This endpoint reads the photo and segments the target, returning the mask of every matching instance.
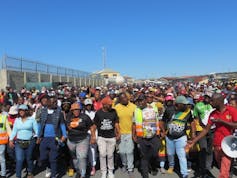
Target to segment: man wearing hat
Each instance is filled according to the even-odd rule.
[[[18,106],[16,105],[12,106],[11,106],[9,111],[8,113],[8,117],[7,119],[11,129],[13,129],[13,126],[16,119],[18,115]],[[7,147],[7,152],[10,159],[8,161],[12,162],[13,164],[15,161],[15,152],[14,148],[11,148],[8,144]]]
[[[174,170],[174,163],[175,165],[174,157],[176,151],[177,156],[178,156],[182,178],[186,178],[188,177],[188,173],[187,162],[186,153],[184,148],[186,144],[187,140],[186,130],[187,128],[187,124],[190,123],[192,136],[195,136],[195,124],[192,117],[191,110],[187,107],[188,101],[183,95],[176,97],[175,104],[175,113],[170,117],[172,118],[166,118],[166,124],[163,128],[162,126],[161,129],[162,134],[166,134],[166,145],[168,157],[169,164],[169,168],[167,172],[168,173],[172,174]],[[167,128],[167,131],[164,129]]]
[[[156,162],[157,157],[160,146],[160,136],[159,138],[160,133],[159,122],[157,110],[155,110],[152,106],[148,105],[147,104],[147,99],[145,95],[141,94],[137,99],[138,106],[135,110],[134,114],[132,130],[133,139],[138,145],[141,155],[141,167],[142,177],[144,178],[148,178],[149,176],[149,166],[152,161],[152,163]],[[152,170],[156,170],[156,165],[152,164],[151,163],[152,169]]]
[[[6,167],[5,152],[6,146],[8,142],[8,136],[10,136],[11,132],[11,127],[10,129],[9,123],[7,117],[7,116],[2,114],[2,104],[0,104],[0,157],[1,173],[1,178],[6,178]]]
[[[98,131],[98,140],[97,142],[99,150],[100,162],[100,167],[102,175],[101,178],[114,178],[114,172],[113,174],[114,168],[114,152],[116,143],[117,142],[115,141],[120,139],[120,135],[119,120],[116,112],[112,107],[112,102],[111,98],[108,96],[101,100],[101,101],[103,108],[97,111],[94,119],[95,127]],[[107,175],[108,172],[108,177]]]

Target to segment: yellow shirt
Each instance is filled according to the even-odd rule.
[[[129,103],[127,106],[120,104],[120,103],[115,106],[115,109],[117,113],[119,119],[119,123],[120,129],[121,134],[130,134],[132,133],[132,129],[133,115],[136,108],[136,105],[130,102]]]

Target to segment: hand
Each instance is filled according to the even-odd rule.
[[[9,144],[10,148],[14,148],[15,145],[14,145],[13,141],[9,141]]]
[[[132,136],[134,142],[137,143],[137,136],[135,135]]]
[[[116,137],[117,142],[119,139],[120,141],[121,135],[121,134],[117,134]]]
[[[193,140],[188,140],[187,142],[187,146],[186,144],[185,148],[188,147],[190,148],[194,146],[195,142],[191,141]]]
[[[193,140],[196,136],[196,133],[194,132],[190,134],[190,135]]]
[[[210,120],[214,123],[221,123],[222,121],[222,120],[218,118],[216,119],[212,119]]]
[[[40,144],[40,143],[42,139],[41,138],[37,138],[36,143],[36,144]]]
[[[91,137],[90,140],[90,144],[95,144],[96,142],[96,137]]]
[[[65,142],[66,140],[66,139],[63,135],[61,138],[61,142]]]
[[[166,134],[166,132],[161,132],[160,136],[161,134],[161,138],[165,138]]]

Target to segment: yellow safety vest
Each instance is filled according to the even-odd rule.
[[[136,135],[139,137],[144,137],[145,135],[144,136],[143,121],[143,114],[141,109],[140,108],[136,108],[134,113],[135,123],[136,131]],[[160,132],[159,121],[156,117],[156,135],[160,135]],[[153,108],[155,111],[156,113],[156,110],[154,108],[153,106]]]
[[[8,142],[9,137],[6,131],[6,124],[7,116],[5,115],[0,114],[0,124],[2,124],[2,126],[0,129],[1,130],[0,133],[0,144],[7,144]]]

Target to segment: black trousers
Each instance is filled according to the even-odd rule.
[[[148,178],[149,172],[149,166],[151,166],[153,168],[157,167],[156,166],[155,164],[151,164],[149,163],[154,163],[157,161],[158,157],[158,152],[161,146],[161,142],[159,137],[155,136],[152,138],[147,139],[145,138],[138,138],[137,142],[138,144],[138,148],[140,152],[141,156],[141,161],[140,163],[142,175],[143,178]]]
[[[202,174],[206,174],[204,173],[208,172],[206,171],[211,169],[213,160],[213,134],[214,136],[213,132],[215,131],[211,130],[210,130],[207,135],[202,138],[198,141],[200,147],[199,158],[199,163],[200,173]]]

